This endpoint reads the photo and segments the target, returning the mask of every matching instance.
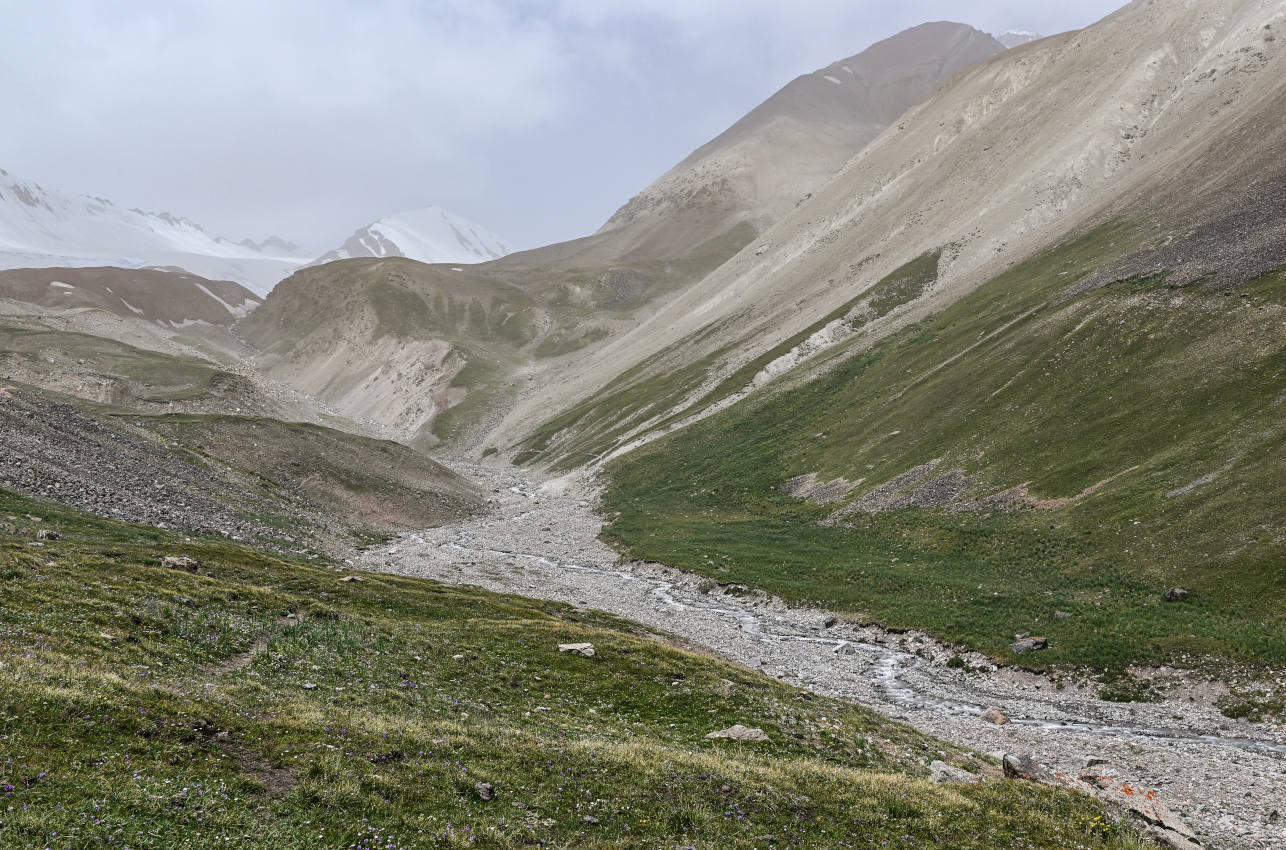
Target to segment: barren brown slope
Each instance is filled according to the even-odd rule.
[[[140,318],[167,326],[181,326],[195,321],[226,328],[259,305],[262,300],[240,284],[230,281],[217,281],[180,271],[95,267],[19,269],[0,271],[0,297],[60,310],[75,308],[96,308],[126,318]]]
[[[706,143],[622,207],[593,237],[514,255],[501,263],[593,262],[668,259],[689,256],[698,246],[739,231],[742,243],[769,227],[837,172],[846,161],[907,110],[961,72],[1006,50],[995,38],[960,23],[937,22],[914,27],[819,70],[796,78],[710,142]]]
[[[871,341],[947,305],[1016,262],[1078,230],[1118,216],[1138,223],[1135,240],[1119,247],[1168,251],[1185,274],[1204,274],[1233,256],[1241,280],[1282,262],[1281,197],[1286,66],[1277,32],[1286,20],[1286,4],[1278,0],[1134,3],[1087,30],[1047,39],[1000,56],[965,74],[908,114],[850,162],[828,185],[744,252],[638,327],[563,375],[540,400],[513,412],[492,441],[515,443],[550,418],[549,410],[584,404],[600,406],[592,418],[570,414],[542,430],[542,451],[574,440],[588,427],[615,434],[607,445],[622,445],[694,404],[726,377],[831,314],[842,309],[917,257],[936,256],[933,285],[862,329]],[[666,384],[669,400],[660,406],[651,390],[629,398],[623,390],[649,382]],[[813,350],[841,329],[837,321],[815,335]],[[1120,270],[1149,267],[1143,254],[1124,258]]]

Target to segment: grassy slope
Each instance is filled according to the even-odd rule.
[[[1103,829],[1089,800],[1025,784],[996,781],[970,788],[935,786],[917,777],[928,757],[978,766],[970,757],[850,705],[825,700],[726,664],[665,646],[636,627],[602,615],[417,580],[368,575],[363,582],[343,583],[328,569],[277,560],[244,548],[98,520],[0,492],[0,785],[7,807],[0,821],[0,844],[7,847],[256,848],[376,847],[763,847],[771,834],[777,847],[1001,847],[1138,847],[1133,835]],[[705,742],[705,732],[737,721],[764,727],[773,738],[768,745]],[[593,660],[558,655],[556,643],[590,639],[600,651]],[[160,568],[156,559],[183,551],[201,560],[196,573]],[[36,528],[57,528],[63,539],[40,549],[28,544]],[[479,800],[476,782],[493,783],[497,800]]]
[[[1286,472],[1282,466],[1282,406],[1286,381],[1286,274],[1271,275],[1246,287],[1245,297],[1167,288],[1161,279],[1124,282],[1057,303],[1070,284],[1132,244],[1128,226],[1107,226],[1015,268],[950,308],[863,352],[842,351],[816,379],[760,396],[621,459],[609,468],[608,511],[619,512],[608,533],[632,553],[730,580],[754,583],[794,599],[822,601],[894,626],[927,628],[943,638],[1005,656],[1013,633],[1030,630],[1053,638],[1051,650],[1022,658],[1029,665],[1067,662],[1114,670],[1133,662],[1191,661],[1205,655],[1257,665],[1286,663]],[[1092,496],[1055,510],[957,513],[913,508],[851,518],[852,529],[818,526],[832,510],[784,496],[781,483],[804,472],[863,481],[854,496],[938,457],[941,471],[963,468],[980,496],[1030,482],[1030,494],[1045,499],[1074,496],[1095,483],[1119,476]],[[1195,591],[1188,604],[1165,605],[1160,593],[1178,584]],[[1166,495],[1208,475],[1213,480],[1172,497]],[[1052,623],[1054,610],[1072,611],[1074,618]]]
[[[854,329],[917,298],[936,279],[940,250],[915,258],[848,302],[761,355],[745,363],[698,399],[690,397],[706,380],[711,369],[723,355],[751,342],[749,338],[722,348],[667,373],[661,364],[684,359],[667,357],[665,351],[622,374],[586,400],[545,423],[521,443],[514,460],[519,465],[535,461],[564,471],[592,463],[633,436],[635,429],[647,423],[646,430],[657,431],[700,412],[744,389],[766,366],[786,354],[835,321],[846,319]],[[713,323],[689,341],[695,343],[720,326]]]

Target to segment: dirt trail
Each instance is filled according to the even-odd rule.
[[[521,470],[454,465],[455,470],[490,490],[493,512],[470,522],[410,535],[364,556],[368,568],[565,602],[608,611],[670,632],[742,664],[815,691],[861,703],[939,737],[983,752],[1012,751],[1029,753],[1060,771],[1076,772],[1087,755],[1104,758],[1132,782],[1155,789],[1214,848],[1284,848],[1286,838],[1286,729],[1232,721],[1219,714],[1209,701],[1148,704],[1113,704],[1074,688],[1059,690],[1048,679],[988,664],[982,656],[965,656],[970,665],[985,665],[984,672],[962,672],[945,666],[953,651],[920,634],[895,634],[842,622],[826,629],[827,611],[792,608],[764,594],[713,591],[697,577],[654,564],[622,563],[617,553],[596,538],[602,523],[593,510],[594,490],[573,479],[536,480]],[[980,719],[986,708],[1001,708],[1014,722],[997,727]]]

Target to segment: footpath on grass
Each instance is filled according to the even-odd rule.
[[[470,521],[405,536],[362,556],[369,569],[475,586],[607,611],[666,631],[695,646],[817,692],[858,702],[936,736],[993,756],[1006,752],[1029,754],[1055,770],[1075,776],[1087,758],[1099,759],[1108,773],[1157,792],[1211,847],[1269,848],[1286,846],[1286,728],[1228,720],[1196,686],[1181,699],[1157,703],[1117,703],[1100,700],[1094,691],[1072,687],[1021,670],[998,667],[982,655],[961,652],[915,632],[896,634],[846,621],[825,611],[787,606],[781,600],[744,587],[728,587],[656,564],[625,562],[597,537],[603,523],[594,510],[594,484],[574,477],[543,480],[531,471],[454,463],[452,468],[488,490],[492,512]],[[997,710],[1010,722],[989,722]]]

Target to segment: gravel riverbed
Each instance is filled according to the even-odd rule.
[[[1213,707],[1213,698],[1198,685],[1178,700],[1150,704],[1105,702],[1086,691],[1012,668],[997,668],[981,655],[962,653],[973,672],[949,668],[945,662],[957,652],[920,633],[895,634],[844,620],[826,628],[829,612],[792,607],[762,593],[726,592],[704,579],[659,565],[624,561],[597,537],[603,523],[594,510],[593,484],[576,478],[543,479],[525,470],[456,464],[449,465],[490,492],[492,512],[475,520],[404,536],[388,546],[365,552],[362,563],[367,569],[424,577],[603,610],[667,631],[729,659],[813,691],[858,702],[936,736],[984,753],[1026,752],[1059,771],[1075,774],[1087,756],[1102,758],[1130,782],[1152,789],[1213,848],[1286,848],[1286,728],[1228,720]],[[1013,722],[997,726],[980,718],[991,707],[1003,711]]]

